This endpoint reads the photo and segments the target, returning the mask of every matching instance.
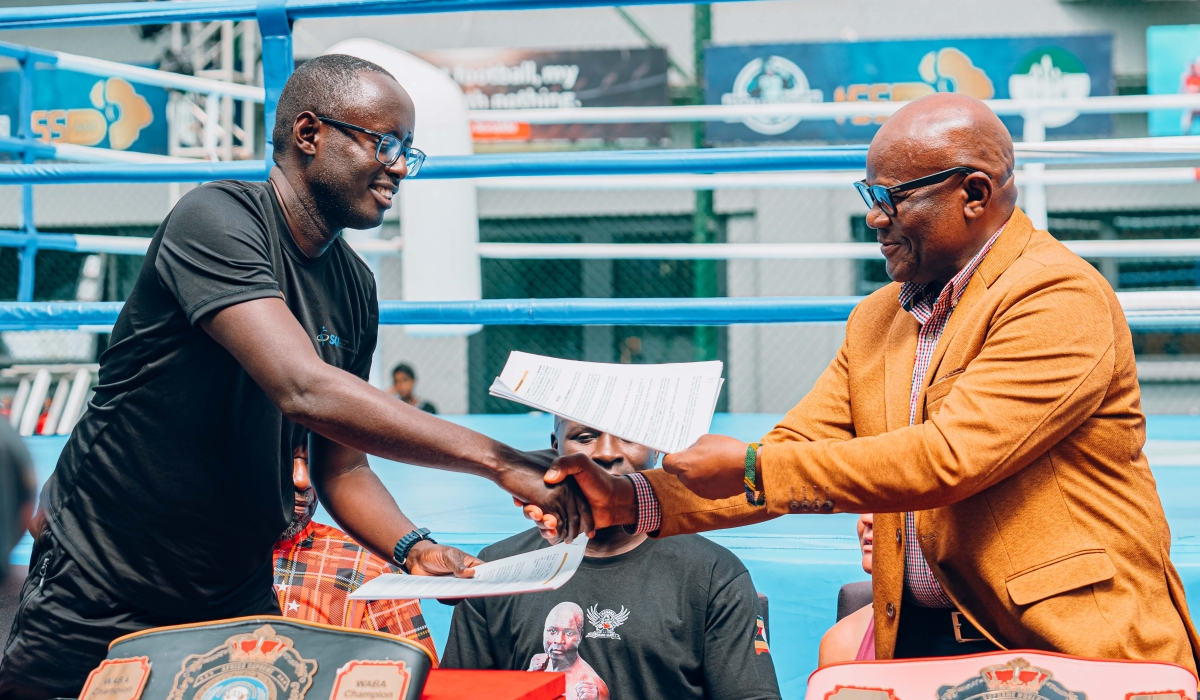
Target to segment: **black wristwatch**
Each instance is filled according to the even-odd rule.
[[[437,544],[430,535],[430,530],[426,528],[420,528],[410,532],[401,538],[395,546],[393,554],[394,561],[405,571],[409,572],[405,565],[408,555],[412,547],[421,540],[426,540],[432,543]]]

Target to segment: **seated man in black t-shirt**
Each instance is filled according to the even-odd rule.
[[[618,698],[654,699],[763,700],[779,697],[778,683],[762,629],[757,595],[747,570],[732,552],[698,535],[686,535],[657,540],[616,527],[598,530],[588,544],[585,559],[572,579],[555,591],[500,597],[467,599],[457,603],[441,667],[567,672],[567,700]],[[551,442],[561,455],[582,453],[616,475],[653,468],[659,455],[653,450],[573,422],[557,418]],[[485,548],[479,558],[489,561],[549,546],[535,528]]]
[[[565,538],[591,529],[590,514],[574,505],[576,486],[548,488],[542,480],[550,458],[526,454],[394,399],[367,382],[378,334],[378,298],[373,273],[341,237],[342,230],[378,227],[402,180],[420,167],[425,155],[412,147],[416,106],[394,77],[378,65],[346,55],[324,55],[298,66],[279,96],[272,133],[274,165],[266,182],[220,181],[197,187],[183,196],[157,230],[100,362],[99,383],[43,491],[31,565],[21,593],[21,606],[0,659],[0,698],[36,699],[78,695],[88,674],[105,657],[109,643],[118,636],[153,627],[280,612],[273,585],[272,548],[293,512],[292,453],[308,444],[312,479],[321,501],[341,528],[368,550],[417,575],[467,575],[477,559],[435,542],[404,515],[368,464],[366,455],[484,476],[523,501],[560,515]]]

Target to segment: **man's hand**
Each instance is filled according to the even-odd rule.
[[[530,665],[527,671],[532,672],[544,671],[549,664],[550,660],[549,654],[542,653],[540,654],[536,654],[531,658]]]
[[[559,486],[574,485],[582,494],[591,513],[593,528],[584,532],[593,537],[595,529],[635,523],[637,513],[636,493],[629,479],[611,474],[582,453],[557,458],[544,476],[545,483]],[[526,516],[537,524],[544,537],[552,540],[560,522],[556,515],[529,503],[514,498],[515,504],[523,508]],[[564,541],[574,541],[572,536]]]
[[[411,575],[434,576],[452,575],[462,578],[474,577],[474,567],[485,562],[477,558],[455,548],[423,540],[412,546],[407,556],[406,567]]]
[[[525,465],[516,464],[508,469],[497,483],[514,497],[514,503],[534,509],[539,517],[534,519],[545,538],[554,543],[573,541],[579,534],[594,532],[596,526],[588,498],[576,481],[566,480],[564,476],[551,479],[550,475],[561,460],[552,450],[542,450],[534,452],[519,453],[526,461]]]
[[[600,696],[597,685],[591,681],[581,681],[575,685],[574,691],[576,700],[598,700]]]
[[[686,450],[666,455],[663,460],[663,469],[677,477],[690,490],[703,498],[714,500],[726,498],[743,493],[743,481],[745,474],[745,458],[749,444],[727,436],[709,434],[700,437],[698,441]],[[762,485],[758,484],[761,491]]]

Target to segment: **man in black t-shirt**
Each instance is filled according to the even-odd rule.
[[[695,534],[657,540],[616,527],[598,530],[588,544],[584,560],[572,579],[555,591],[460,601],[456,606],[441,666],[445,668],[492,669],[566,672],[566,700],[636,699],[641,700],[770,700],[780,696],[754,587],[746,568],[730,551]],[[658,456],[654,451],[576,423],[557,419],[551,443],[562,455],[583,454],[615,475],[653,468]],[[549,546],[535,528],[485,548],[479,558],[489,561]]]
[[[94,399],[74,430],[41,497],[40,528],[18,612],[0,662],[0,698],[41,698],[76,695],[115,637],[150,627],[279,612],[273,588],[272,548],[292,517],[294,490],[291,477],[293,450],[308,444],[313,483],[330,514],[358,543],[416,575],[466,574],[477,559],[432,541],[406,518],[366,462],[366,453],[409,463],[467,472],[489,478],[523,502],[535,502],[565,518],[564,538],[591,528],[589,514],[576,508],[572,489],[547,488],[541,479],[551,460],[526,454],[404,404],[366,383],[377,336],[378,306],[374,276],[340,236],[343,228],[364,229],[379,225],[401,181],[424,160],[412,146],[415,107],[395,78],[375,64],[347,56],[328,54],[299,67],[281,93],[273,135],[275,165],[267,182],[215,182],[187,193],[159,227],[103,356]]]

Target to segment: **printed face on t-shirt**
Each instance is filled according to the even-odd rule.
[[[555,430],[551,436],[551,446],[561,455],[584,454],[601,466],[616,475],[624,475],[653,468],[658,459],[658,453],[650,448],[614,436],[578,423],[558,418],[555,423]]]
[[[556,606],[546,618],[543,637],[544,648],[558,671],[572,665],[578,656],[578,649],[582,638],[583,618],[582,610],[576,603],[564,602]]]
[[[564,601],[552,608],[546,618],[543,633],[543,647],[546,654],[536,654],[530,661],[528,670],[562,672],[566,674],[566,699],[571,700],[607,700],[610,696],[608,686],[591,665],[580,656],[579,648],[583,638],[583,610],[577,603]]]

